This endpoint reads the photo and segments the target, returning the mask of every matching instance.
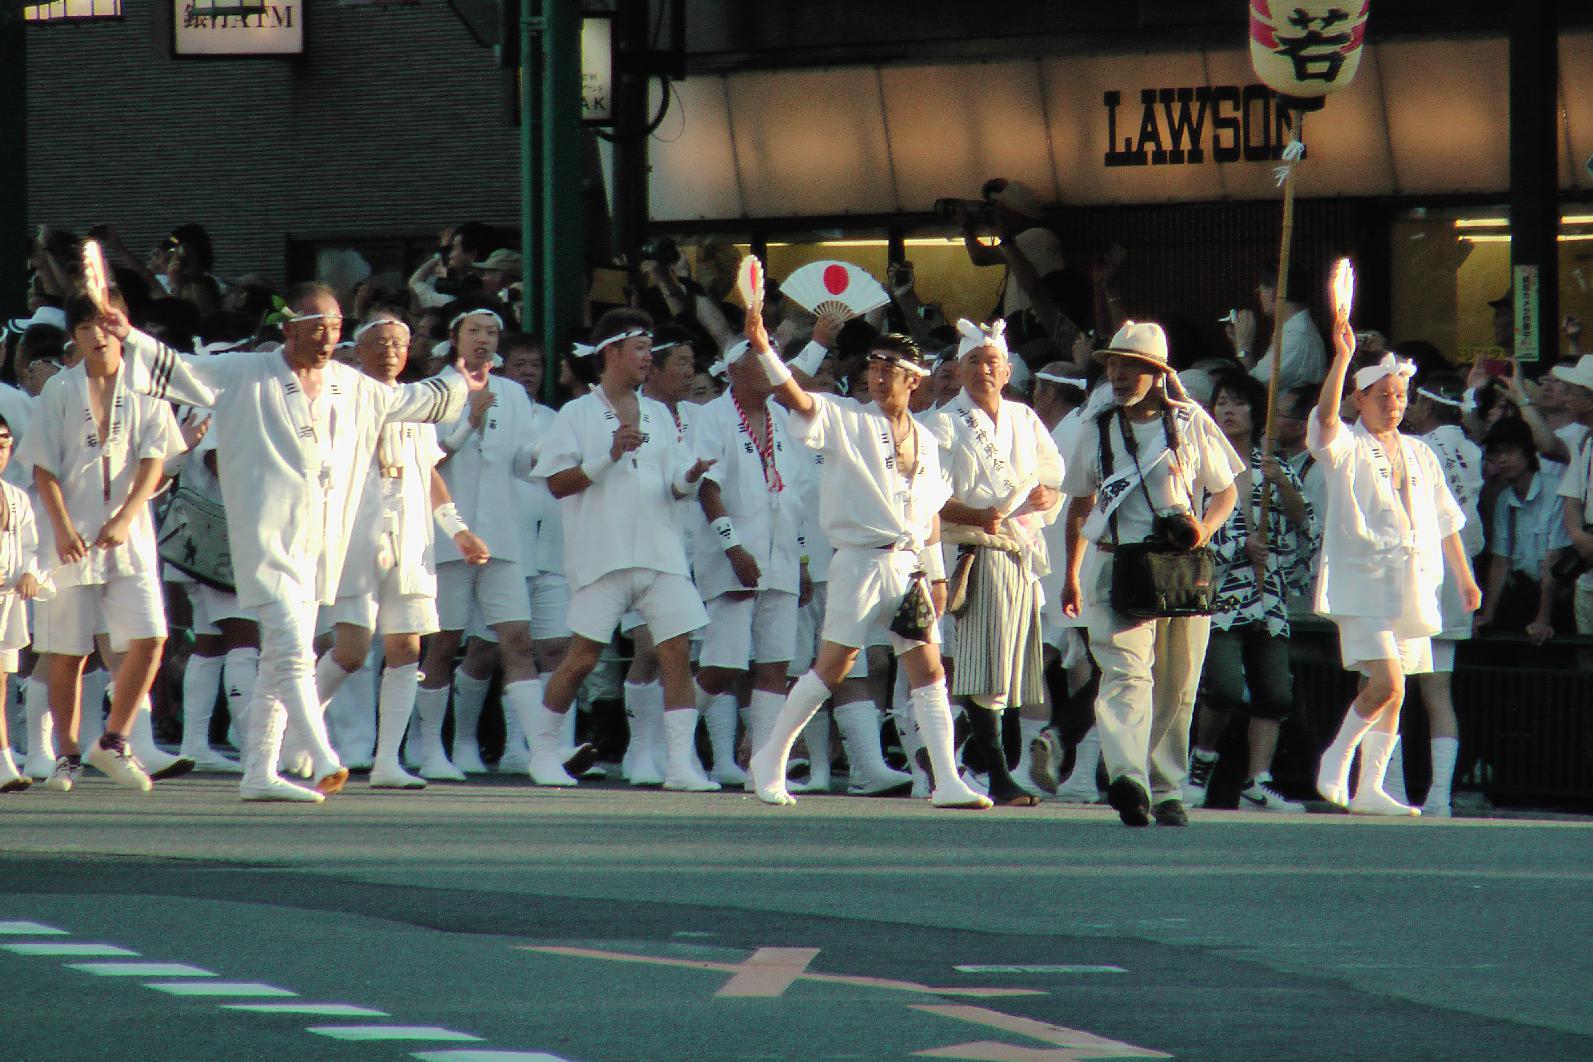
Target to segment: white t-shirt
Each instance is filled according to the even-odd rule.
[[[1162,417],[1131,425],[1138,452],[1138,469],[1125,443],[1121,417],[1111,413],[1108,434],[1111,451],[1111,477],[1103,477],[1098,416],[1082,422],[1069,451],[1063,454],[1062,492],[1074,498],[1094,494],[1097,500],[1082,528],[1082,538],[1092,542],[1112,542],[1111,515],[1116,515],[1117,541],[1128,544],[1146,541],[1152,533],[1154,512],[1182,509],[1200,515],[1206,495],[1216,494],[1231,485],[1245,464],[1210,417],[1197,405],[1181,403],[1172,409],[1181,443],[1177,455],[1170,453]],[[1139,471],[1143,471],[1145,489],[1141,489]]]
[[[1303,385],[1319,384],[1326,374],[1326,345],[1307,310],[1301,310],[1285,322],[1282,329],[1281,346],[1283,357],[1279,380],[1279,393]],[[1269,383],[1273,354],[1269,350],[1251,371],[1251,376],[1264,383]]]
[[[911,480],[898,473],[890,421],[877,405],[824,394],[812,394],[816,406],[811,417],[792,415],[789,426],[793,436],[824,456],[820,493],[820,523],[835,548],[875,549],[889,547],[919,551],[933,532],[935,518],[952,492],[941,470],[935,438],[915,419],[909,418],[917,453],[917,464]]]
[[[638,395],[643,444],[600,473],[590,486],[560,500],[564,524],[565,572],[573,590],[579,590],[610,572],[638,568],[685,576],[688,572],[685,548],[675,514],[674,483],[683,479],[695,460],[668,409],[660,403]],[[543,439],[533,475],[544,479],[609,455],[619,421],[599,388],[566,404],[555,417]]]
[[[142,459],[162,460],[185,450],[173,413],[166,403],[129,391],[125,367],[119,370],[106,399],[108,407],[104,437],[91,412],[85,362],[52,376],[41,393],[30,428],[17,450],[15,461],[30,468],[43,468],[59,481],[67,513],[76,531],[91,546],[85,558],[57,570],[53,578],[57,587],[100,584],[121,576],[155,571],[157,564],[155,529],[149,506],[143,506],[133,519],[127,541],[111,550],[91,545],[102,527],[125,503]],[[46,518],[40,530],[40,553],[52,562],[57,556],[53,524]]]
[[[1584,435],[1579,445],[1571,450],[1572,459],[1560,482],[1558,493],[1570,511],[1579,517],[1584,528],[1593,527],[1593,435],[1588,435],[1584,428]],[[1593,590],[1593,569],[1579,577],[1576,585],[1582,590]]]

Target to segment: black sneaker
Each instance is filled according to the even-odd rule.
[[[1152,811],[1158,825],[1165,826],[1183,827],[1189,825],[1189,817],[1183,803],[1177,799],[1169,799],[1156,804]]]
[[[1107,793],[1108,803],[1117,811],[1124,825],[1135,827],[1144,827],[1149,825],[1149,798],[1142,787],[1127,777],[1119,777],[1110,784]]]

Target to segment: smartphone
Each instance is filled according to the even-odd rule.
[[[1512,364],[1509,359],[1491,358],[1485,361],[1484,366],[1486,372],[1491,376],[1501,378],[1509,378],[1512,374]]]

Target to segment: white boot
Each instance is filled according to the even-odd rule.
[[[417,690],[415,720],[418,725],[412,729],[411,740],[419,736],[420,775],[430,781],[465,781],[465,775],[448,758],[442,742],[442,732],[449,692],[448,687],[433,689],[422,687]]]
[[[820,708],[804,727],[801,735],[809,756],[809,776],[806,782],[788,782],[788,791],[794,794],[831,792],[832,781],[831,721],[829,715]]]
[[[1101,758],[1100,734],[1093,724],[1076,747],[1075,764],[1071,773],[1063,784],[1057,788],[1056,797],[1060,802],[1082,804],[1095,804],[1100,802],[1101,795],[1097,785],[1097,773]]]
[[[663,724],[667,745],[667,765],[663,788],[667,790],[694,792],[718,791],[721,787],[703,772],[696,750],[696,735],[699,716],[694,707],[664,711]]]
[[[33,780],[18,770],[11,756],[11,750],[7,748],[0,748],[0,793],[7,793],[19,791],[29,788]]]
[[[702,707],[702,696],[708,696],[704,714],[709,734],[713,757],[712,779],[726,786],[744,786],[748,780],[746,773],[737,765],[736,757],[738,713],[735,695],[728,693],[712,696],[700,693],[698,706]]]
[[[1397,750],[1399,736],[1376,730],[1365,733],[1360,743],[1361,759],[1357,790],[1347,806],[1352,813],[1387,816],[1416,816],[1420,814],[1418,810],[1394,799],[1383,790],[1382,784],[1389,761]]]
[[[773,692],[754,689],[749,696],[748,717],[749,742],[751,751],[755,753],[769,743],[776,725],[788,698]]]
[[[41,678],[29,677],[24,694],[24,704],[27,722],[28,754],[23,770],[32,779],[42,781],[50,777],[55,767],[55,757],[53,741],[53,718],[49,709],[47,683]]]
[[[454,727],[451,761],[457,769],[468,775],[487,773],[487,767],[481,758],[478,733],[480,720],[491,683],[490,676],[484,679],[469,675],[461,668],[454,673],[453,683]]]
[[[287,714],[278,702],[252,703],[245,716],[246,770],[240,782],[240,797],[246,801],[321,803],[326,798],[320,792],[288,782],[277,775],[275,768],[287,722]]]
[[[230,719],[227,742],[240,751],[239,765],[246,769],[246,718],[258,675],[259,652],[257,648],[239,648],[228,651],[224,658],[223,687]]]
[[[891,713],[912,780],[911,797],[915,799],[928,799],[930,792],[929,776],[918,763],[918,752],[925,747],[910,700],[905,697],[892,705]]]
[[[1317,776],[1317,790],[1324,800],[1342,807],[1349,803],[1348,779],[1354,754],[1373,722],[1359,713],[1352,704],[1346,713],[1337,736],[1322,755]]]
[[[1423,816],[1451,817],[1451,789],[1459,745],[1459,738],[1445,737],[1430,738],[1432,769],[1432,783],[1421,809]]]
[[[526,774],[529,769],[529,745],[520,714],[508,705],[506,700],[503,705],[506,732],[505,751],[496,766],[498,772],[513,774]]]
[[[912,690],[910,695],[919,729],[934,772],[934,784],[930,799],[933,806],[943,808],[968,809],[987,809],[993,806],[992,801],[969,788],[959,777],[953,740],[953,725],[945,682],[943,678],[931,685]]]
[[[418,664],[396,667],[388,666],[383,673],[379,692],[377,745],[369,783],[371,788],[421,789],[426,787],[426,781],[405,771],[399,761],[399,748],[413,711],[418,680]]]
[[[910,790],[913,778],[910,773],[893,770],[884,760],[880,737],[881,727],[880,713],[871,701],[858,701],[833,707],[834,716],[842,737],[849,765],[848,792],[853,795],[873,796]]]
[[[210,743],[209,732],[217,700],[221,690],[224,658],[191,655],[185,667],[182,686],[183,732],[180,756],[194,761],[196,769],[210,772],[235,773],[241,770],[236,762],[213,749]]]
[[[788,792],[786,781],[786,766],[790,751],[798,735],[832,693],[816,673],[810,670],[798,679],[773,720],[766,743],[755,750],[749,762],[749,771],[755,793],[762,802],[777,805],[793,805],[796,799]],[[758,701],[759,691],[753,691],[753,718],[756,725],[759,716]]]
[[[140,763],[151,780],[163,780],[182,776],[192,771],[196,762],[190,758],[171,755],[158,748],[154,740],[151,721],[152,705],[147,694],[139,698],[134,711],[127,743],[129,750]]]
[[[654,757],[658,731],[662,729],[664,709],[662,686],[655,680],[651,683],[626,686],[630,732],[627,757],[631,763],[627,779],[634,786],[659,786],[664,782],[663,765]]]
[[[560,737],[563,724],[563,714],[552,711],[542,701],[542,682],[531,681],[512,684],[505,689],[505,698],[521,715],[523,725],[529,739],[530,751],[529,776],[536,785],[553,787],[573,787],[579,783],[564,770]],[[574,711],[573,705],[567,710]]]

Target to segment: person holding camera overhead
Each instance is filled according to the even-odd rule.
[[[1180,796],[1188,766],[1190,721],[1209,636],[1214,561],[1200,549],[1227,519],[1237,500],[1236,476],[1245,465],[1208,414],[1188,398],[1169,367],[1166,334],[1158,324],[1126,322],[1097,357],[1105,363],[1114,401],[1077,435],[1065,458],[1062,491],[1070,500],[1065,519],[1067,567],[1062,588],[1063,612],[1086,619],[1091,649],[1102,672],[1095,714],[1109,778],[1108,799],[1126,826],[1148,826],[1152,813],[1161,825],[1184,826],[1189,820]]]

